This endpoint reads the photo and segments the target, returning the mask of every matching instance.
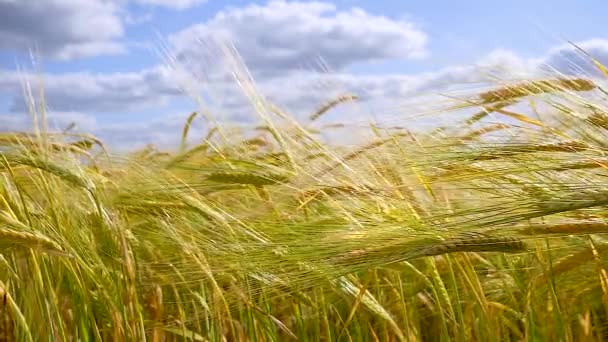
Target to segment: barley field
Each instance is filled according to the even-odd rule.
[[[338,108],[359,101],[357,94],[346,94],[323,103],[304,120],[298,120],[258,94],[248,94],[260,121],[252,126],[209,125],[205,138],[188,144],[192,123],[204,116],[196,110],[184,124],[181,146],[167,151],[151,147],[119,155],[93,135],[49,130],[44,124],[44,110],[34,110],[35,124],[30,132],[7,132],[0,135],[0,329],[2,339],[24,341],[477,341],[599,341],[608,339],[608,148],[608,95],[602,87],[603,79],[554,75],[542,79],[504,80],[469,92],[430,117],[452,117],[453,124],[423,130],[400,126],[368,125],[366,138],[350,145],[324,139],[324,132],[349,128],[349,121],[326,126],[320,122]],[[594,60],[597,69],[608,78],[608,69]]]

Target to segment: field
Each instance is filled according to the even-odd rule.
[[[487,89],[478,89],[436,116],[464,115],[453,124],[428,130],[368,125],[369,138],[353,146],[324,140],[323,133],[348,127],[348,122],[324,126],[320,120],[359,98],[349,93],[323,104],[305,120],[297,120],[254,93],[248,93],[260,121],[253,127],[209,126],[205,139],[187,145],[192,122],[204,118],[196,111],[185,121],[181,147],[169,152],[149,148],[122,155],[113,154],[99,139],[87,134],[48,131],[44,126],[44,110],[35,111],[38,123],[30,133],[10,132],[0,134],[0,290],[2,297],[0,330],[4,339],[26,341],[143,341],[506,341],[598,341],[608,338],[608,210],[608,96],[597,79],[554,75],[541,80],[498,81]],[[599,73],[607,69],[595,61]]]

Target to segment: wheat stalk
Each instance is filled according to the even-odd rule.
[[[471,125],[475,123],[489,115],[489,113],[491,113],[517,103],[517,101],[512,100],[510,101],[504,101],[497,103],[492,106],[485,107],[479,112],[473,115],[468,119],[466,121],[467,124]]]

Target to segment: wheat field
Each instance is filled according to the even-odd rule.
[[[353,146],[323,140],[322,132],[350,125],[349,121],[326,127],[318,121],[338,107],[360,100],[356,94],[346,94],[322,104],[304,120],[297,120],[258,95],[260,125],[253,127],[210,126],[204,138],[195,144],[187,143],[193,121],[201,118],[195,111],[184,124],[181,147],[167,152],[153,147],[118,155],[93,135],[35,129],[31,132],[7,132],[0,134],[0,309],[1,339],[25,341],[476,341],[600,341],[608,338],[608,210],[608,109],[608,96],[602,88],[602,79],[570,78],[558,74],[539,80],[497,82],[489,88],[470,93],[455,107],[433,115],[450,116],[455,109],[467,114],[454,124],[423,131],[399,127],[367,126],[371,137]],[[595,61],[600,72],[608,70]]]

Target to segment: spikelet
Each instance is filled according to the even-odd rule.
[[[332,259],[333,262],[344,265],[363,262],[368,263],[372,258],[381,264],[388,264],[400,261],[406,261],[424,257],[435,256],[458,252],[496,252],[511,253],[526,252],[528,249],[526,244],[522,240],[512,237],[501,237],[488,235],[483,233],[470,232],[461,234],[455,237],[444,240],[429,238],[378,248],[361,249],[353,250]]]
[[[501,124],[495,124],[472,132],[460,138],[462,140],[466,141],[473,140],[487,133],[489,133],[505,129],[510,127],[509,125]]]
[[[592,124],[598,127],[608,130],[608,116],[606,113],[596,112],[588,117],[587,116],[587,121]]]
[[[517,154],[543,152],[577,152],[589,148],[589,147],[586,143],[578,141],[564,141],[559,143],[539,144],[527,144],[503,147],[495,149],[488,149],[487,152],[473,158],[473,160],[491,160],[505,157],[509,157]]]
[[[282,183],[288,180],[288,177],[284,175],[257,172],[253,171],[231,170],[227,170],[225,171],[219,171],[211,173],[207,178],[208,180],[220,183],[240,184],[244,184],[258,186],[273,185]]]
[[[544,224],[530,225],[527,227],[523,228],[518,231],[521,234],[529,235],[548,234],[595,234],[608,232],[608,223],[600,221],[588,221],[586,222],[571,222],[551,224]]]
[[[545,80],[529,82],[525,82],[512,86],[508,86],[498,89],[482,93],[478,96],[483,102],[483,104],[487,104],[502,101],[506,101],[517,98],[538,94],[545,93],[568,90],[575,91],[589,91],[595,89],[596,85],[592,81],[584,79],[555,79],[551,80]]]
[[[271,144],[262,136],[258,136],[240,141],[233,146],[236,151],[243,152],[250,152],[259,151],[265,147],[267,147]]]
[[[219,131],[218,128],[219,127],[212,127],[214,128],[210,129],[204,139],[204,141],[207,141],[213,138],[214,135]]]
[[[32,233],[30,228],[19,221],[11,217],[6,213],[0,211],[0,252],[7,249],[22,248],[30,248],[52,254],[64,256],[70,256],[59,244],[47,237],[37,233]]]
[[[346,126],[346,125],[342,123],[330,123],[332,124],[327,124],[322,126],[323,129],[328,129],[345,128]]]
[[[48,172],[68,182],[88,190],[94,189],[94,184],[88,179],[78,174],[77,174],[66,168],[57,164],[27,155],[12,155],[6,154],[0,156],[10,163],[18,164],[35,168]]]
[[[315,112],[309,117],[310,121],[314,121],[318,119],[323,115],[336,106],[342,103],[358,100],[359,98],[358,96],[350,94],[346,94],[348,95],[343,95],[336,98],[330,101],[323,105]]]
[[[421,251],[420,256],[435,256],[443,254],[458,252],[497,252],[510,253],[523,252],[527,251],[527,246],[522,240],[512,237],[502,237],[492,236],[487,234],[474,232],[467,232],[453,238],[445,240],[441,243],[431,246],[425,248]]]
[[[64,256],[70,256],[58,243],[42,235],[17,231],[5,228],[0,228],[0,250],[18,247],[25,248],[31,248],[35,250],[39,250],[46,253]]]
[[[25,133],[17,133],[12,132],[8,133],[4,133],[0,134],[0,145],[8,145],[25,144],[30,145],[36,138],[34,135]]]
[[[263,147],[268,145],[268,141],[261,137],[256,137],[258,138],[253,138],[245,140],[242,143],[242,145],[258,147]]]
[[[575,194],[571,194],[558,198],[548,198],[544,201],[537,204],[537,207],[540,212],[545,215],[593,207],[605,205],[608,205],[608,190],[600,189],[596,189],[592,190],[585,190]]]
[[[535,152],[574,152],[588,148],[589,146],[585,143],[581,141],[563,141],[565,142],[554,143],[556,144],[534,145],[531,146],[531,150]]]
[[[193,121],[199,113],[195,111],[196,112],[193,112],[189,115],[183,128],[180,146],[180,151],[183,151],[186,147],[187,137]]]
[[[581,169],[604,168],[608,168],[608,160],[599,158],[588,162],[584,161],[567,162],[557,166],[553,167],[547,168],[547,170],[560,171],[581,170]]]
[[[84,150],[89,150],[95,145],[95,141],[94,141],[91,139],[83,139],[78,141],[70,143],[69,147],[70,146],[75,147]]]

